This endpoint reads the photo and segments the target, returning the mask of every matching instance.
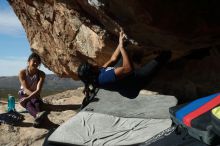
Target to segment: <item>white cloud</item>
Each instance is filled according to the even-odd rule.
[[[27,65],[27,58],[22,57],[20,58],[16,57],[18,58],[12,57],[6,57],[8,58],[0,59],[0,76],[17,76],[20,70],[26,67]],[[47,69],[42,65],[41,65],[40,69],[46,73],[47,74],[51,74],[54,72],[52,72]]]
[[[0,34],[4,34],[9,35],[21,37],[21,36],[25,36],[24,30],[21,24],[21,23],[17,17],[12,10],[8,11],[0,10]]]

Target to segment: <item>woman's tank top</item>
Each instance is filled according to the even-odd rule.
[[[35,89],[36,91],[38,80],[39,82],[39,71],[37,71],[37,73],[32,76],[29,75],[28,68],[26,68],[26,79],[25,79],[27,83],[30,88],[30,90],[34,91]],[[21,85],[19,93],[20,92],[22,91],[24,95],[25,93],[23,89],[23,86]]]

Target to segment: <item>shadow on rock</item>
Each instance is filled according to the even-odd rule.
[[[13,126],[20,127],[33,127],[33,123],[27,122],[22,122],[17,124],[16,124]]]
[[[41,109],[46,111],[46,114],[42,121],[43,122],[39,125],[40,126],[35,128],[41,128],[50,130],[51,129],[56,128],[60,125],[53,123],[53,122],[49,120],[48,115],[51,111],[57,111],[59,112],[69,110],[80,110],[81,104],[71,105],[57,105],[47,104],[43,104]],[[6,124],[18,127],[33,127],[33,123],[31,122],[24,122],[24,117],[21,113],[12,111],[13,112],[3,113],[5,114],[0,114],[0,123]]]
[[[48,130],[56,128],[60,126],[61,125],[56,124],[49,120],[48,115],[51,111],[55,111],[59,112],[69,110],[80,110],[81,104],[71,105],[72,104],[66,105],[60,105],[46,104],[46,103],[42,105],[42,110],[45,110],[47,113],[45,117],[43,118],[42,123],[39,125],[40,126],[35,128],[41,128],[48,129]]]
[[[42,107],[42,109],[48,112],[53,111],[58,111],[73,110],[79,110],[81,106],[81,104],[71,105],[58,105],[48,104],[44,104]]]
[[[59,127],[61,125],[56,124],[49,120],[48,116],[48,112],[43,119],[41,124],[37,127],[34,128],[45,129],[50,130],[51,129]],[[22,122],[15,124],[12,126],[23,127],[34,127],[33,124],[34,123],[26,122]]]
[[[61,125],[56,124],[49,120],[48,116],[45,116],[43,120],[42,119],[42,123],[38,126],[40,127],[35,127],[37,128],[51,130],[49,129],[54,129],[55,127],[55,129]]]

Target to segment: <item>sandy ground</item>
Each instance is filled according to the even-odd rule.
[[[0,127],[0,145],[3,146],[7,145],[8,146],[25,146],[29,145],[34,146],[39,146],[43,144],[45,138],[50,130],[55,128],[63,123],[72,117],[78,112],[81,105],[81,103],[83,99],[82,89],[77,89],[79,90],[70,90],[57,94],[49,96],[43,98],[43,101],[49,105],[45,108],[48,110],[48,114],[41,127],[42,128],[34,128],[32,125],[34,118],[28,113],[27,113],[25,109],[18,104],[16,104],[16,110],[21,113],[24,117],[24,121],[16,126],[14,126],[6,124],[1,124]],[[8,104],[3,104],[1,103],[0,109],[0,113],[4,113],[6,111],[7,105]]]

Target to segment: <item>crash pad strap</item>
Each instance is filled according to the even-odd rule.
[[[207,112],[213,108],[219,105],[220,103],[220,95],[217,96],[202,106],[190,113],[186,115],[183,119],[183,123],[188,126],[191,127],[191,121],[197,117]]]
[[[178,110],[175,115],[176,117],[179,121],[183,121],[183,118],[188,114],[192,112],[208,102],[209,101],[211,100],[220,94],[220,93],[215,93],[217,94],[214,94],[198,99],[192,102]]]

